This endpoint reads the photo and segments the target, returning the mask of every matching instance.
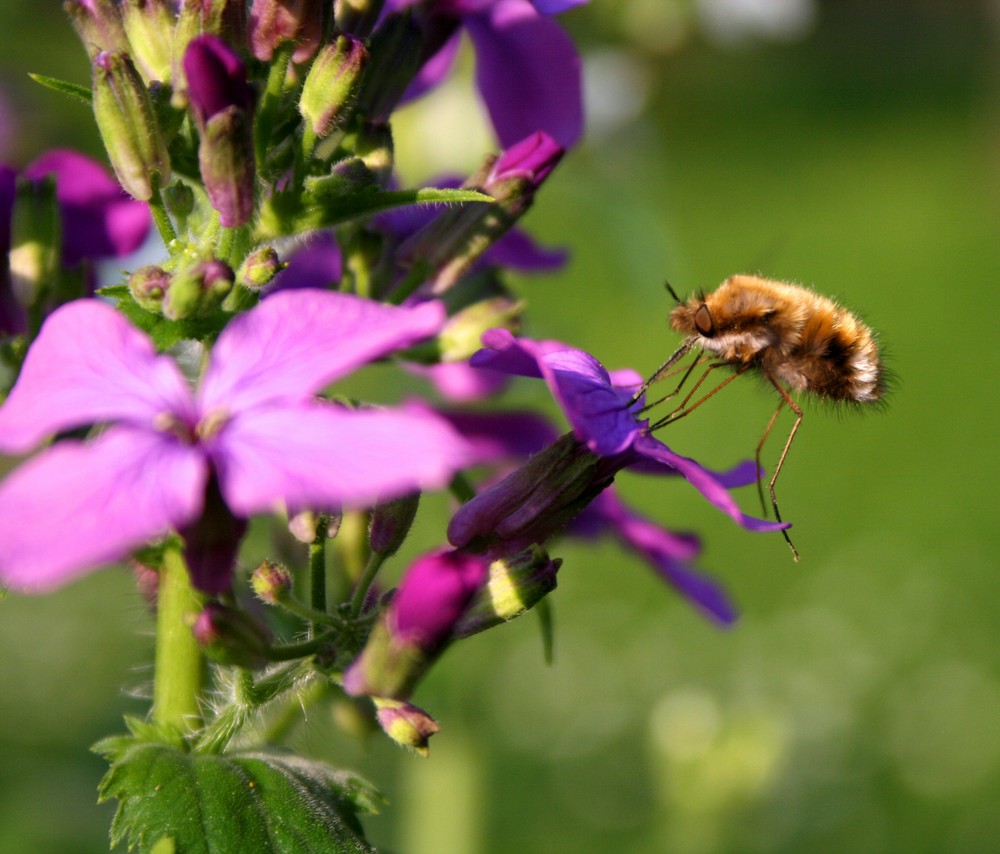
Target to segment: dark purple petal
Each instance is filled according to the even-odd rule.
[[[325,289],[340,282],[343,270],[343,260],[339,245],[331,232],[317,232],[309,237],[288,259],[288,266],[277,275],[268,289],[269,293],[300,288]]]
[[[390,626],[401,643],[416,645],[430,653],[449,638],[453,628],[488,577],[488,561],[482,557],[457,551],[438,551],[417,559],[408,569],[392,601],[389,612]]]
[[[564,148],[570,148],[582,134],[583,111],[580,60],[570,39],[556,23],[540,15],[528,0],[497,0],[480,14],[468,16],[463,20],[476,48],[476,79],[502,146],[510,146],[539,130],[544,130]]]
[[[544,15],[554,15],[568,10],[579,5],[589,2],[589,0],[531,0],[534,6]]]
[[[486,368],[508,374],[533,378],[543,378],[539,362],[540,355],[550,351],[569,349],[568,345],[555,341],[529,341],[529,339],[517,339],[509,330],[499,328],[488,330],[482,337],[484,348],[473,355],[469,363],[476,368]]]
[[[735,501],[720,481],[710,472],[691,459],[677,454],[651,435],[641,435],[634,443],[633,450],[641,456],[661,462],[674,468],[712,504],[729,515],[743,527],[754,532],[772,532],[790,527],[789,523],[770,522],[743,514]]]
[[[537,452],[558,438],[558,433],[546,419],[532,412],[514,412],[480,413],[453,411],[444,411],[439,414],[449,421],[457,431],[470,445],[477,462],[498,462],[523,459]]]
[[[603,491],[572,524],[571,533],[593,536],[602,533],[611,533],[649,562],[661,577],[673,586],[686,598],[719,623],[728,626],[736,619],[737,611],[721,586],[705,575],[684,563],[698,555],[701,546],[696,536],[671,532],[632,510],[622,502],[613,487]]]
[[[157,354],[149,338],[108,305],[88,298],[61,306],[46,320],[28,353],[18,381],[0,411],[0,452],[22,453],[56,432],[101,421],[118,420],[136,423],[152,428],[157,417],[170,413],[193,425],[194,421],[193,401],[187,383],[173,359]]]
[[[447,422],[424,409],[348,410],[329,404],[303,402],[261,407],[239,414],[225,426],[211,447],[223,497],[236,514],[247,516],[284,506],[292,509],[339,509],[341,505],[359,507],[417,491],[445,486],[457,470],[473,462],[471,450]]]
[[[129,427],[115,427],[92,443],[62,441],[22,465],[0,483],[0,582],[13,588],[34,592],[55,588],[84,573],[127,556],[131,550],[192,520],[200,511],[208,468],[200,452],[168,435]]]
[[[460,32],[455,32],[430,59],[426,61],[405,91],[399,103],[404,104],[418,98],[441,83],[451,71],[455,61],[461,41]]]
[[[213,116],[231,107],[250,112],[253,106],[253,93],[248,83],[245,66],[233,50],[220,39],[212,35],[203,35],[191,40],[185,52],[183,62],[190,103],[202,127]]]
[[[565,148],[561,146],[549,135],[543,131],[535,131],[507,148],[496,161],[484,183],[484,188],[488,193],[492,185],[516,178],[528,181],[533,188],[539,187],[549,175],[565,154]]]
[[[517,271],[530,272],[541,272],[557,270],[565,265],[569,254],[566,249],[545,247],[539,244],[525,231],[516,227],[511,229],[486,251],[480,260],[480,264],[490,264]]]
[[[363,365],[431,337],[439,331],[445,319],[442,305],[435,301],[408,308],[385,305],[351,295],[311,289],[282,291],[262,301],[258,306],[233,320],[223,331],[216,344],[198,395],[205,410],[221,407],[233,412],[271,401],[298,401],[315,393],[329,383]]]
[[[61,212],[63,241],[62,258],[64,265],[71,266],[86,258],[120,257],[137,249],[145,239],[151,226],[151,218],[147,204],[130,198],[112,176],[101,164],[82,154],[68,149],[54,149],[33,161],[24,171],[25,176],[33,181],[50,174],[55,176],[57,197]]]

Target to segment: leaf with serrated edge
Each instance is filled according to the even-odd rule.
[[[193,754],[166,744],[147,743],[126,736],[102,741],[98,746],[113,761],[99,788],[101,802],[115,798],[120,802],[111,829],[111,846],[127,841],[129,849],[151,854],[172,850],[179,854],[310,854],[314,852],[370,852],[374,850],[366,841],[357,814],[376,812],[381,799],[372,786],[358,776],[298,757],[264,752],[215,755]]]

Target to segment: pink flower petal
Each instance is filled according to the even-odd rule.
[[[19,467],[0,484],[0,583],[29,592],[44,591],[66,583],[84,573],[127,556],[131,550],[195,518],[201,509],[208,469],[203,456],[192,447],[181,444],[168,435],[129,427],[115,427],[93,443],[62,441]]]
[[[58,431],[107,420],[120,420],[148,424],[160,413],[169,412],[190,418],[194,401],[183,376],[171,358],[157,355],[150,339],[107,304],[91,299],[74,301],[56,310],[45,322],[26,359],[18,381],[0,411],[0,453],[23,453]]]
[[[223,429],[212,451],[223,496],[236,514],[247,515],[274,510],[284,504],[287,508],[338,509],[341,505],[360,506],[372,503],[377,498],[391,498],[419,489],[436,488],[447,484],[455,471],[471,461],[472,451],[448,423],[420,407],[389,410],[346,410],[331,404],[302,403],[261,408],[237,416]]]
[[[205,410],[220,406],[235,412],[267,402],[297,400],[313,395],[334,380],[367,363],[433,336],[444,322],[444,309],[437,301],[410,308],[388,306],[354,296],[321,290],[301,289],[273,294],[252,310],[232,321],[219,337],[199,393]]]

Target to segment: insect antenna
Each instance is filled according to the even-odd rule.
[[[665,288],[670,294],[678,305],[682,303],[681,299],[672,287],[669,281],[665,280],[664,285]]]

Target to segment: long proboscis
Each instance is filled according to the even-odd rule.
[[[663,378],[670,370],[675,365],[689,353],[695,344],[696,339],[692,337],[685,340],[671,356],[646,380],[632,398],[630,405],[634,404],[645,394],[649,387]]]

